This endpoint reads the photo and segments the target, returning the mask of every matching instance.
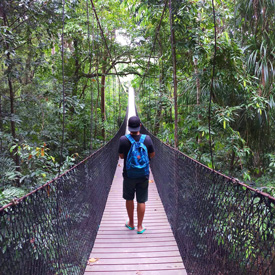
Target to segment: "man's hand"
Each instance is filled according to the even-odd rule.
[[[155,152],[151,152],[153,153],[149,153],[149,158],[151,159],[155,156]]]
[[[122,159],[124,159],[124,154],[119,154],[119,157]]]

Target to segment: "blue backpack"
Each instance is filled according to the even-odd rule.
[[[126,135],[126,136],[131,143],[131,147],[128,153],[127,158],[126,165],[127,177],[130,178],[141,178],[149,175],[149,160],[147,147],[144,145],[144,141],[146,137],[146,135],[141,135],[140,139],[137,143],[134,139],[130,134]]]

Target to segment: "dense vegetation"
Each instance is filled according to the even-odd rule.
[[[20,196],[55,176],[86,156],[112,137],[118,128],[124,116],[127,104],[127,96],[124,85],[114,76],[117,72],[121,76],[133,75],[132,85],[136,88],[138,110],[145,125],[159,138],[211,167],[208,124],[208,110],[213,64],[215,64],[213,91],[211,99],[211,134],[215,169],[219,170],[273,194],[275,186],[273,176],[275,169],[275,146],[273,141],[275,136],[274,68],[275,58],[275,0],[233,0],[215,1],[217,42],[215,59],[214,54],[215,45],[212,0],[181,1],[147,0],[99,0],[94,2],[103,32],[101,31],[89,0],[3,0],[0,4],[0,53],[1,57],[0,86],[0,173],[1,177],[0,196],[0,205],[6,203],[14,196]],[[62,142],[63,122],[63,82],[62,65],[64,65],[65,107],[64,147]],[[121,43],[119,32],[124,33],[128,43]],[[64,48],[64,59],[62,63],[62,48]]]

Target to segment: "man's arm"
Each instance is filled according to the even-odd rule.
[[[119,157],[122,159],[124,159],[124,154],[123,151],[124,153],[123,147],[124,149],[123,141],[123,137],[121,137],[119,143],[119,150],[118,148]]]
[[[119,157],[122,159],[124,159],[124,154],[122,153],[123,154],[119,154]]]
[[[147,146],[149,159],[153,159],[151,158],[155,157],[155,152],[152,140],[151,140],[150,136],[147,135],[146,138],[147,143],[146,146]]]

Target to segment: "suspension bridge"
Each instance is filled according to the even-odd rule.
[[[43,274],[47,275],[56,274],[133,274],[137,275],[176,274],[250,274],[275,274],[275,199],[269,195],[261,192],[209,168],[179,151],[165,144],[143,127],[143,133],[150,135],[155,147],[156,156],[151,162],[151,174],[148,203],[144,222],[147,228],[145,234],[139,235],[124,228],[127,216],[122,197],[122,180],[121,175],[122,163],[118,161],[118,140],[126,131],[127,114],[117,134],[106,145],[63,174],[21,198],[14,201],[0,209],[0,275]],[[134,94],[132,89],[129,93],[128,116],[135,114]],[[111,55],[92,1],[91,1],[106,49],[112,62]],[[166,0],[148,62],[148,68],[164,12],[168,2]],[[65,95],[64,88],[64,69],[63,72],[63,104]]]
[[[151,162],[152,176],[149,189],[150,195],[145,216],[145,223],[148,229],[144,234],[138,235],[124,227],[127,216],[122,197],[122,163],[118,161],[118,142],[121,135],[125,134],[127,116],[116,135],[103,147],[62,175],[21,198],[0,209],[0,221],[1,225],[0,238],[0,275],[31,274],[177,274],[275,274],[275,219],[275,199],[236,180],[225,176],[188,157],[181,152],[163,143],[144,128],[143,132],[150,135],[154,143],[156,156]],[[134,103],[129,103],[129,114],[133,114]],[[129,98],[134,99],[132,92]]]

